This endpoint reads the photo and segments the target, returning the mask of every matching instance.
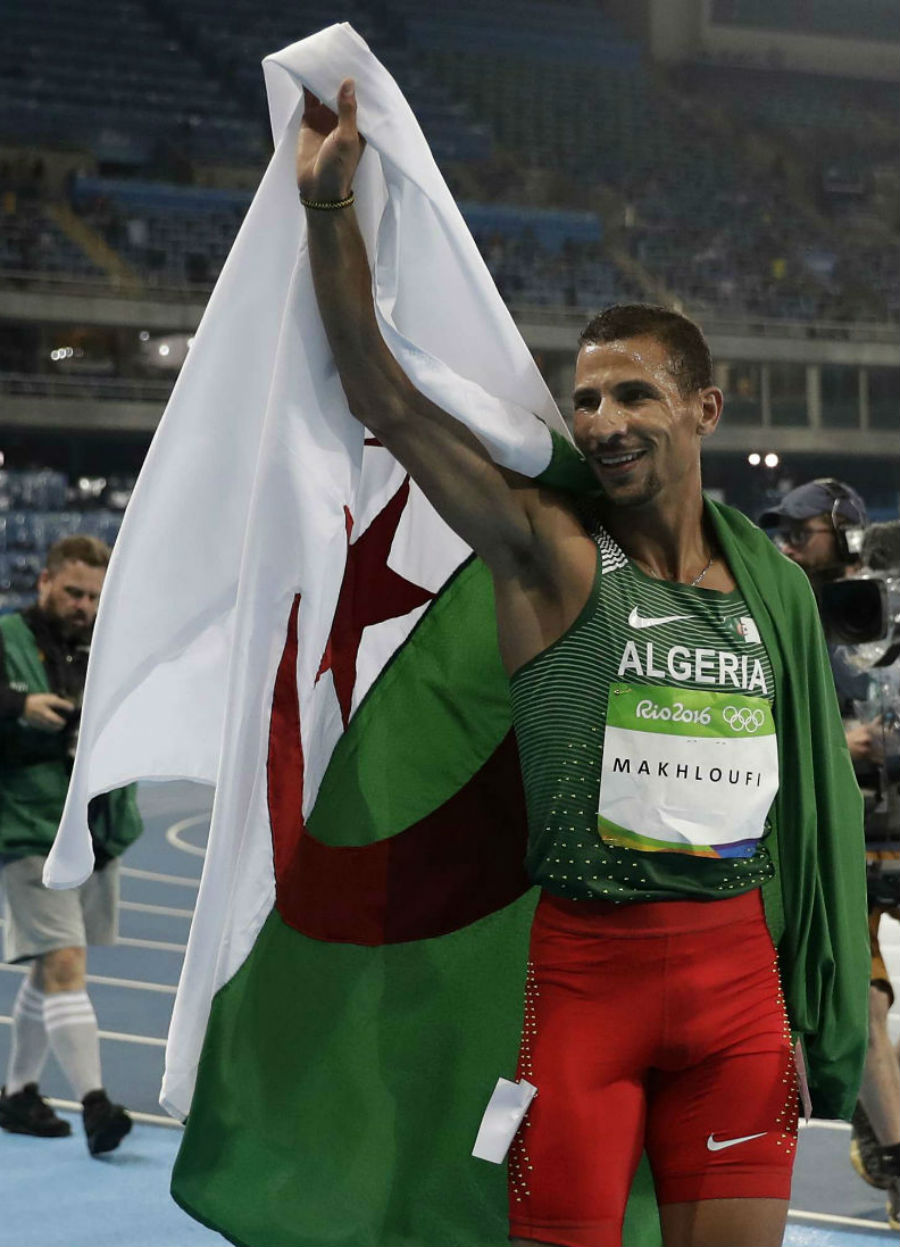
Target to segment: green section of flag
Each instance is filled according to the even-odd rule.
[[[417,822],[447,801],[485,764],[511,728],[508,683],[498,652],[493,592],[490,575],[481,560],[472,559],[449,583],[375,682],[335,748],[308,821],[309,832],[325,844],[339,846],[368,844],[386,838]]]
[[[173,1195],[187,1211],[239,1243],[260,1247],[323,1247],[327,1244],[499,1247],[507,1242],[505,1169],[470,1157],[480,1119],[498,1076],[514,1077],[523,1002],[526,942],[536,896],[533,892],[506,909],[441,939],[370,948],[314,941],[287,927],[273,911],[245,965],[215,998],[199,1070],[193,1106],[173,1176]]]
[[[743,694],[649,685],[630,685],[614,684],[610,686],[607,719],[608,727],[672,736],[711,739],[753,739],[774,735],[775,728],[770,706],[764,699]]]
[[[536,478],[537,483],[545,487],[558,489],[580,495],[602,494],[599,484],[583,456],[571,441],[555,430],[550,429],[551,445],[551,458],[549,464]]]

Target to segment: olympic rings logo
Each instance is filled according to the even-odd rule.
[[[751,734],[759,730],[765,721],[765,714],[760,708],[752,709],[745,707],[728,706],[723,711],[723,717],[727,725],[735,731],[744,731]]]

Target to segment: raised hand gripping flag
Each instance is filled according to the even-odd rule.
[[[481,1117],[499,1075],[514,1075],[533,894],[523,873],[525,815],[504,676],[497,652],[491,583],[484,567],[443,523],[394,459],[350,416],[317,314],[293,162],[304,85],[332,105],[342,78],[355,77],[366,150],[356,179],[357,211],[370,257],[379,328],[417,388],[469,426],[503,465],[536,477],[573,455],[563,421],[486,269],[398,86],[348,25],[322,31],[264,61],[276,151],[220,277],[141,474],[115,550],[97,620],[69,804],[45,875],[49,886],[72,886],[93,866],[85,812],[91,795],[139,778],[187,778],[216,784],[208,851],[169,1037],[162,1103],[188,1124],[173,1179],[174,1196],[188,1211],[238,1243],[287,1247],[323,1244],[498,1244],[507,1242],[505,1174],[470,1155]],[[655,1216],[645,1176],[628,1242],[655,1242]]]

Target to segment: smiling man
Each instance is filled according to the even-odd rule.
[[[619,1244],[627,1195],[642,1151],[650,1156],[665,1243],[672,1247],[781,1243],[796,1145],[798,1084],[791,1031],[804,1035],[819,1112],[845,1115],[852,1106],[865,1046],[865,998],[854,978],[864,956],[865,912],[861,857],[846,869],[837,901],[838,829],[852,853],[860,806],[836,711],[814,605],[805,580],[743,517],[703,499],[699,450],[721,416],[724,395],[713,385],[709,352],[698,327],[674,311],[641,305],[613,307],[593,318],[580,338],[574,390],[574,437],[598,488],[577,498],[498,467],[473,433],[415,389],[382,340],[375,319],[367,255],[354,215],[352,185],[361,150],[353,83],[341,86],[337,116],[308,96],[296,162],[318,304],[350,410],[407,469],[445,520],[471,545],[492,572],[501,653],[507,672],[529,816],[527,869],[542,891],[533,927],[519,1074],[539,1089],[508,1162],[512,1238],[578,1247]]]

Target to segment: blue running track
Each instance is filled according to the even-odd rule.
[[[201,871],[211,799],[208,789],[182,783],[143,786],[140,797],[147,830],[123,861],[120,946],[89,951],[89,989],[101,1027],[104,1080],[111,1095],[137,1114],[136,1127],[117,1152],[101,1160],[89,1158],[76,1116],[70,1140],[36,1140],[0,1133],[0,1247],[207,1247],[225,1240],[185,1216],[168,1196],[168,1180],[181,1129],[163,1117],[158,1101],[167,1029]],[[790,1247],[878,1247],[898,1240],[886,1222],[883,1196],[858,1179],[848,1162],[849,1130],[838,1123],[814,1123],[801,1134],[786,1244]],[[20,969],[0,964],[0,1071],[6,1068],[11,1007],[22,976]],[[882,924],[882,945],[894,983],[900,983],[900,923]],[[42,1091],[71,1110],[71,1091],[52,1062],[41,1080]],[[891,1020],[894,1038],[900,1037],[900,1009],[895,1005]]]

